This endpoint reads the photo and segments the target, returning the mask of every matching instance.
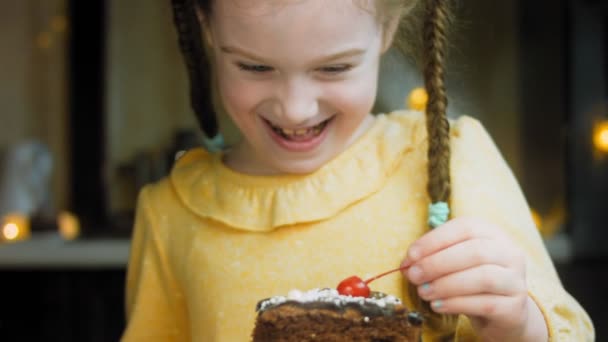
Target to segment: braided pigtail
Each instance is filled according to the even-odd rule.
[[[195,113],[200,127],[208,138],[215,138],[219,130],[212,99],[211,84],[211,66],[203,44],[200,25],[196,12],[196,6],[193,0],[171,0],[175,24],[179,39],[179,44],[188,72],[190,84],[190,90],[191,106]]]
[[[444,60],[446,48],[446,35],[445,30],[447,23],[447,9],[443,0],[428,0],[429,4],[428,15],[424,30],[425,57],[424,76],[426,90],[428,94],[428,99],[426,111],[426,123],[428,135],[428,173],[429,177],[427,189],[432,203],[443,202],[447,204],[450,196],[450,148],[449,125],[446,114],[447,102],[444,80]]]
[[[425,0],[425,9],[423,29],[423,62],[425,86],[428,96],[426,111],[426,124],[428,136],[428,182],[427,189],[431,202],[429,210],[429,226],[433,228],[445,222],[449,216],[450,178],[450,147],[449,124],[446,113],[447,101],[445,86],[444,63],[447,46],[447,26],[449,22],[449,13],[446,0]],[[430,330],[439,333],[439,341],[452,341],[457,321],[457,315],[441,315],[434,312],[430,307],[429,303],[421,300],[414,286],[410,286],[410,293],[414,302],[426,318],[426,323]]]

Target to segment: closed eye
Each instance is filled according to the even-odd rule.
[[[274,70],[272,67],[264,65],[248,64],[240,62],[236,64],[239,68],[240,69],[248,72],[257,73],[265,73],[270,72]]]
[[[331,74],[337,74],[345,72],[350,70],[353,66],[349,64],[342,64],[338,65],[334,65],[322,67],[318,69],[320,71],[324,73]]]

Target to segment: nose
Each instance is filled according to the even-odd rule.
[[[278,97],[278,105],[279,115],[285,124],[296,126],[305,126],[307,121],[315,117],[319,112],[318,101],[319,87],[308,79],[295,79],[287,80],[283,86]]]

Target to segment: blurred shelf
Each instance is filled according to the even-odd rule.
[[[13,243],[0,244],[0,270],[37,269],[92,269],[125,268],[128,260],[130,240],[126,239],[90,239],[67,241],[63,239],[56,233],[35,233],[29,240]]]

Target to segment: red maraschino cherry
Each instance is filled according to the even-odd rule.
[[[406,270],[410,265],[406,265],[380,274],[368,279],[364,281],[358,276],[352,276],[347,278],[340,282],[337,288],[338,293],[342,295],[350,296],[355,297],[362,297],[369,298],[371,291],[368,284],[377,279],[394,272]]]

